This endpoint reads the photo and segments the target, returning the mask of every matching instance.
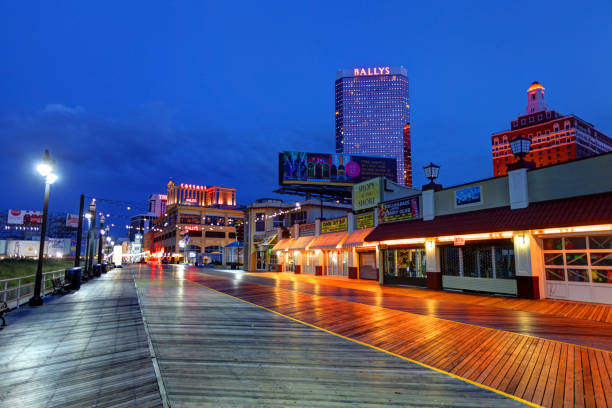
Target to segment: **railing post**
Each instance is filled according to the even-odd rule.
[[[44,297],[46,292],[45,291],[45,280],[46,276],[44,275],[43,274],[42,283],[42,297]]]
[[[17,302],[17,308],[19,308],[20,304],[20,297],[21,283],[21,279],[18,279],[17,294],[16,298]]]
[[[4,283],[4,287],[3,302],[5,302],[7,301],[8,289],[8,281],[5,281]]]

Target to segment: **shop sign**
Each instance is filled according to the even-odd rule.
[[[342,218],[337,218],[329,220],[325,220],[321,222],[321,233],[328,233],[344,231],[348,231],[348,221],[347,217],[340,217]]]
[[[417,196],[407,198],[394,200],[385,202],[378,205],[379,214],[378,215],[379,223],[386,223],[420,218],[419,201],[419,197]]]
[[[256,242],[261,242],[265,237],[265,235],[263,234],[258,234],[253,236],[253,242],[258,243]]]
[[[362,229],[374,227],[374,213],[372,212],[368,212],[370,213],[360,214],[356,216],[356,228],[358,229]]]
[[[454,237],[454,245],[457,246],[464,246],[465,244],[465,238],[461,237]]]
[[[184,228],[186,231],[199,231],[199,227],[197,226],[188,225],[184,226]]]
[[[371,179],[357,184],[353,186],[353,210],[358,211],[363,209],[372,208],[378,205],[382,199],[381,189],[382,178],[378,177],[378,178]]]
[[[300,236],[310,236],[315,235],[315,223],[308,223],[306,224],[299,224],[299,230]]]
[[[473,186],[455,190],[455,207],[458,207],[474,205],[478,205],[482,203],[482,199],[481,186],[477,185],[478,186]]]

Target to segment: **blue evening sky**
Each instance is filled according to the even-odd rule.
[[[412,123],[413,163],[416,187],[425,182],[421,167],[431,160],[442,166],[439,181],[446,186],[492,176],[490,134],[508,128],[510,120],[526,108],[525,90],[534,79],[543,83],[549,108],[578,115],[612,135],[612,2],[459,1],[455,2],[382,1],[267,2],[141,1],[4,1],[0,3],[0,169],[3,181],[1,208],[41,209],[43,185],[32,166],[47,147],[58,163],[59,180],[52,189],[51,211],[77,211],[79,193],[111,199],[145,202],[150,193],[163,193],[170,176],[179,182],[237,187],[238,202],[245,204],[269,195],[277,186],[277,153],[282,150],[334,151],[334,82],[337,69],[361,66],[404,65],[409,73]]]

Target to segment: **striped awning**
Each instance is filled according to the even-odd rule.
[[[348,237],[344,243],[342,243],[342,248],[359,247],[364,245],[364,241],[365,237],[369,235],[374,229],[374,227],[366,228],[353,231]]]
[[[287,249],[290,250],[302,250],[306,249],[313,239],[315,237],[311,236],[307,236],[305,237],[300,237],[296,239],[293,239]]]
[[[308,249],[334,249],[338,247],[348,236],[348,232],[336,232],[334,233],[322,234],[315,238],[309,246]]]
[[[294,240],[291,238],[285,238],[278,242],[272,249],[274,251],[278,251],[288,249]]]

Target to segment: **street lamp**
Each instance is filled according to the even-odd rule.
[[[431,181],[422,187],[422,190],[438,190],[442,189],[442,185],[435,183],[434,180],[438,177],[440,166],[439,166],[431,162],[424,167],[425,177]]]
[[[530,152],[531,139],[520,135],[519,136],[510,141],[511,150],[514,155],[517,156],[521,165],[524,165],[524,157]]]
[[[34,292],[33,296],[29,301],[29,306],[40,306],[43,304],[43,300],[41,296],[42,276],[42,268],[43,262],[44,246],[46,231],[48,211],[48,205],[50,190],[50,185],[54,183],[57,179],[57,177],[53,172],[55,169],[55,160],[51,161],[48,150],[45,150],[45,153],[41,162],[37,166],[36,168],[40,175],[45,178],[45,187],[43,213],[43,219],[41,229],[40,244],[39,249],[37,270],[36,274]]]

